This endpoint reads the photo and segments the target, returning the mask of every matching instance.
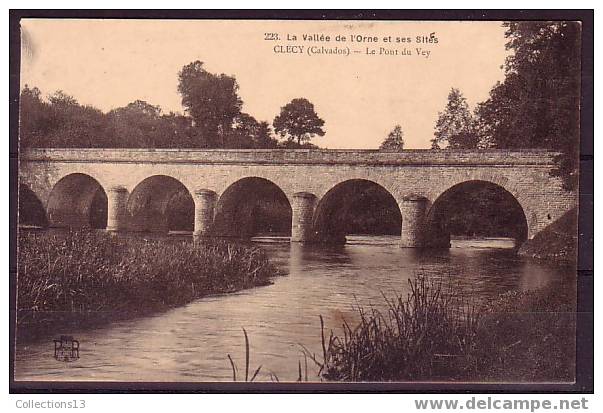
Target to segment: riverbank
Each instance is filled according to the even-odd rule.
[[[484,318],[478,331],[478,346],[482,350],[477,354],[482,358],[483,371],[467,377],[474,380],[528,382],[573,382],[575,377],[576,299],[576,283],[574,278],[566,281],[561,285],[557,285],[538,290],[523,292],[513,291],[502,295],[488,304]]]
[[[345,326],[344,337],[327,334],[323,328],[323,357],[321,374],[324,379],[334,381],[431,381],[508,382],[570,382],[574,380],[575,368],[576,291],[574,281],[566,280],[565,284],[533,291],[505,293],[484,305],[476,306],[435,284],[421,278],[411,282],[411,292],[408,297],[397,297],[389,301],[387,313],[360,310],[360,322],[354,326]]]
[[[539,233],[532,239],[525,242],[518,251],[518,255],[544,260],[570,264],[576,263],[577,258],[578,236],[578,227],[577,223],[578,213],[577,209],[573,208]]]
[[[113,320],[134,317],[175,307],[208,295],[234,292],[243,289],[269,284],[278,271],[269,261],[265,253],[258,248],[232,244],[222,241],[210,241],[195,246],[191,240],[182,240],[122,238],[99,232],[69,232],[58,234],[24,231],[19,234],[18,260],[17,335],[21,340],[30,340],[56,327],[64,331],[90,324],[95,325]]]

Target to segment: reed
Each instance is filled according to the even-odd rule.
[[[245,382],[253,382],[258,375],[262,367],[261,365],[257,367],[253,374],[251,378],[249,378],[250,354],[250,349],[249,338],[246,330],[243,327],[243,331],[245,339]],[[227,356],[231,366],[232,372],[233,381],[236,382],[237,380],[237,376],[238,368],[236,364],[229,353]]]
[[[373,308],[368,311],[358,308],[359,322],[353,327],[343,321],[343,336],[337,336],[331,331],[327,337],[321,316],[321,332],[323,352],[323,360],[319,362],[311,356],[320,366],[320,373],[324,379],[338,381],[415,381],[445,377],[450,378],[452,372],[468,374],[467,370],[475,370],[478,366],[472,355],[474,351],[480,318],[475,306],[455,293],[453,288],[444,286],[441,282],[428,281],[424,276],[409,281],[410,291],[407,297],[399,296],[394,299],[385,298],[388,310],[382,312]]]
[[[410,281],[410,292],[406,297],[386,298],[387,310],[382,312],[375,309],[366,310],[359,308],[359,322],[352,328],[347,322],[343,322],[343,335],[335,335],[332,330],[327,335],[322,317],[320,318],[323,354],[321,360],[306,350],[306,354],[319,366],[319,377],[331,381],[483,381],[500,382],[572,381],[575,377],[575,281],[568,280],[566,286],[555,285],[534,291],[505,293],[479,306],[472,304],[472,300],[461,297],[454,286],[420,276]]]
[[[59,234],[22,232],[19,237],[18,252],[18,308],[22,316],[20,321],[35,313],[48,314],[55,312],[135,313],[168,308],[186,303],[209,294],[226,293],[256,286],[269,284],[271,277],[278,273],[265,254],[257,248],[218,241],[212,241],[196,246],[191,240],[148,240],[136,238],[122,238],[103,233],[71,231]]]
[[[251,377],[251,379],[249,378],[250,354],[250,347],[248,334],[244,327],[242,329],[244,334],[245,344],[245,373],[244,382],[254,382],[262,368],[262,364],[258,366]],[[308,364],[307,349],[302,346],[304,358],[304,369],[302,374],[302,365],[301,360],[298,360],[298,375],[295,382],[308,382]],[[226,354],[231,367],[232,375],[232,382],[238,382],[238,367],[230,354]],[[269,370],[268,376],[272,382],[281,382],[277,374]]]

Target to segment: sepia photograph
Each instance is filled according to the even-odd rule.
[[[592,12],[551,14],[534,12],[526,18],[500,13],[487,17],[403,18],[403,13],[365,13],[255,16],[181,15],[84,16],[11,13],[14,62],[11,87],[16,90],[14,216],[16,251],[11,309],[12,387],[116,389],[123,383],[158,389],[237,383],[267,390],[307,384],[318,391],[331,385],[392,384],[389,390],[444,389],[448,387],[547,385],[552,389],[587,389],[579,366],[590,363],[578,340],[581,330],[592,343],[592,331],[580,329],[581,315],[593,310],[580,305],[581,270],[593,270],[578,257],[592,253],[592,228],[582,228],[584,180],[588,178],[592,209],[592,168],[581,171],[585,136],[580,122],[592,122],[592,100],[584,116],[584,50],[585,28],[592,37]]]

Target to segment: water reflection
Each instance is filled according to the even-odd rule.
[[[383,307],[382,294],[408,293],[408,280],[417,274],[444,279],[453,283],[464,293],[482,299],[511,290],[528,290],[559,281],[566,269],[547,266],[517,257],[511,248],[499,248],[503,240],[455,241],[452,249],[423,251],[412,249],[402,249],[397,246],[397,237],[350,237],[347,245],[329,248],[280,242],[258,243],[285,274],[275,280],[273,285],[221,296],[206,297],[184,306],[151,316],[117,322],[94,330],[69,331],[81,344],[81,359],[73,363],[58,362],[53,357],[52,336],[33,344],[18,344],[16,351],[15,376],[17,380],[209,381],[232,379],[227,354],[231,355],[240,369],[244,369],[244,343],[242,326],[248,331],[251,342],[251,368],[263,365],[261,379],[268,380],[272,371],[282,380],[297,379],[297,362],[303,359],[301,344],[317,354],[321,354],[319,314],[323,316],[328,328],[339,329],[344,319],[352,323],[357,315],[354,309],[356,305]],[[310,375],[315,370],[310,362]]]

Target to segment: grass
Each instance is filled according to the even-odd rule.
[[[352,328],[345,322],[343,336],[335,336],[331,330],[328,338],[321,318],[323,359],[319,361],[313,358],[320,367],[320,374],[323,379],[334,381],[426,381],[439,380],[454,381],[569,382],[574,379],[575,359],[575,290],[558,286],[537,291],[507,293],[479,309],[459,297],[453,289],[420,277],[410,281],[411,291],[406,298],[400,296],[393,300],[387,299],[388,309],[385,313],[372,309],[368,312],[359,308],[360,322]]]
[[[575,264],[577,260],[578,232],[578,213],[577,208],[573,208],[543,230],[538,233],[534,238],[526,241],[519,250],[520,255],[526,256],[543,260],[568,264]]]
[[[429,282],[424,276],[410,282],[411,291],[406,298],[399,296],[392,300],[385,298],[387,305],[387,311],[383,312],[373,309],[367,311],[359,309],[360,322],[352,328],[347,322],[343,323],[343,336],[335,336],[332,331],[327,339],[321,317],[323,356],[321,367],[321,376],[327,380],[344,381],[389,381],[406,380],[413,381],[430,379],[439,374],[448,375],[443,369],[462,364],[462,370],[477,370],[477,364],[471,357],[475,347],[477,326],[481,317],[475,307],[453,292],[452,288],[443,288],[441,284]]]
[[[495,381],[552,382],[573,382],[575,378],[576,334],[576,291],[574,283],[567,282],[538,290],[522,292],[513,291],[499,296],[497,300],[490,302],[484,310],[483,320],[480,326],[478,347],[482,352],[478,355],[486,362],[482,375],[486,380]]]
[[[98,232],[70,232],[58,234],[31,232],[24,231],[19,234],[17,295],[18,321],[20,325],[34,322],[38,324],[61,315],[86,314],[99,318],[104,314],[111,318],[121,315],[127,316],[161,310],[180,305],[210,294],[226,293],[267,284],[277,271],[260,249],[218,241],[211,241],[198,245],[189,240],[163,240],[125,239]]]

